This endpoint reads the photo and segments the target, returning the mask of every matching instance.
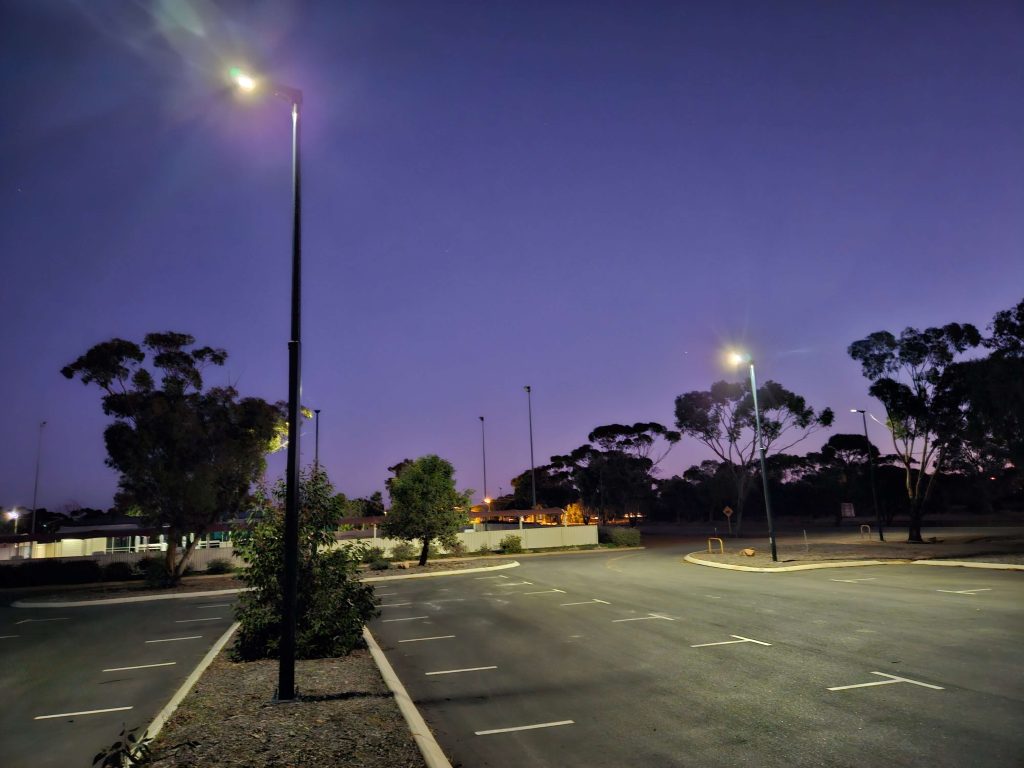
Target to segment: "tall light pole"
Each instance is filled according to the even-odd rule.
[[[283,574],[282,579],[282,605],[279,674],[277,698],[282,701],[295,699],[295,650],[298,550],[298,508],[301,375],[301,183],[300,160],[300,113],[303,97],[301,90],[290,87],[267,83],[266,88],[276,96],[290,103],[292,123],[292,196],[293,200],[292,225],[291,323],[288,347],[289,369],[288,428]],[[248,92],[257,90],[262,85],[256,78],[238,69],[233,69],[230,74],[239,88]]]
[[[881,542],[885,542],[882,522],[877,497],[873,466],[872,445],[868,436],[866,420],[866,411],[863,409],[850,409],[850,413],[859,413],[862,417],[863,426],[868,456],[869,476],[873,505],[878,529],[879,539]]]
[[[485,421],[485,416],[478,416],[481,426],[482,450],[483,468],[483,494],[485,503],[489,505],[490,501],[487,491],[487,477],[486,454]]]
[[[320,409],[314,409],[315,419],[315,457],[314,462],[315,470],[319,472],[319,419]]]
[[[48,421],[40,421],[37,442],[37,451],[32,506],[32,510],[31,533],[29,547],[29,558],[31,559],[34,555],[34,540],[36,529],[38,488],[39,484],[41,456],[41,450],[43,430]]]
[[[20,516],[20,514],[16,508],[6,513],[9,520],[14,520],[14,534],[17,534],[18,527],[18,523]]]
[[[748,364],[753,401],[756,428],[755,437],[759,453],[767,521],[772,560],[777,562],[777,551],[771,507],[768,481],[758,400],[754,361],[749,354],[742,354],[734,352],[729,356],[733,363],[737,365],[744,362]]]
[[[531,473],[532,495],[532,509],[537,509],[536,481],[534,457],[532,422],[532,391],[531,386],[527,385],[523,387],[528,397],[529,438],[530,440],[530,461]]]

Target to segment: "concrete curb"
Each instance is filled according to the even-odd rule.
[[[688,554],[683,558],[688,562],[699,565],[716,568],[740,571],[764,573],[786,572],[832,568],[858,567],[865,566],[903,564],[910,562],[903,560],[882,561],[876,560],[828,562],[775,567],[761,567],[734,565],[697,559],[693,554]]]
[[[368,628],[364,627],[363,636],[386,684],[393,694],[400,710],[408,725],[412,735],[423,756],[428,768],[453,768],[445,755],[410,697]]]
[[[1015,570],[1024,571],[1024,564],[1018,564],[996,563],[973,561],[937,560],[918,560],[912,562],[912,564],[937,566],[958,567],[976,568],[998,570]]]
[[[362,582],[374,582],[389,581],[418,578],[423,578],[464,574],[501,570],[521,566],[517,560],[503,565],[481,567],[447,571],[438,571],[426,573],[418,573],[402,575],[362,578]]]
[[[146,737],[155,738],[159,733],[164,725],[207,668],[220,652],[240,625],[239,622],[234,622],[215,643],[163,709],[158,713],[145,732]]]
[[[11,607],[20,608],[65,608],[145,602],[163,600],[218,596],[233,594],[248,590],[249,588],[230,589],[196,592],[180,592],[168,594],[136,596],[117,598],[105,598],[89,600],[58,602],[42,602],[16,601],[11,603]]]
[[[985,563],[981,562],[945,560],[876,560],[846,561],[811,563],[791,566],[769,567],[760,567],[736,565],[703,560],[693,556],[698,553],[690,553],[683,558],[688,562],[703,566],[731,570],[763,573],[786,572],[832,568],[840,568],[883,565],[923,565],[976,568],[998,570],[1024,570],[1024,564]]]

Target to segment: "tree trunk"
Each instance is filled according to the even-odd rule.
[[[179,562],[174,567],[173,571],[171,571],[172,583],[178,584],[192,555],[197,546],[200,535],[194,535],[188,544]]]
[[[418,566],[424,566],[427,562],[428,557],[429,553],[430,538],[422,538],[423,543],[419,559]]]
[[[175,569],[176,557],[179,535],[173,529],[169,529],[167,533],[167,548],[165,556],[165,573],[168,587],[174,582],[173,576]]]
[[[908,543],[923,543],[921,532],[923,511],[919,500],[916,499],[912,501],[909,518],[908,535]]]

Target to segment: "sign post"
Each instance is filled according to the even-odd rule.
[[[723,514],[727,519],[729,534],[732,535],[731,522],[731,518],[733,511],[731,507],[727,506],[722,510]]]

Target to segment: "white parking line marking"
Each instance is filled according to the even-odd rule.
[[[220,620],[224,617],[204,617],[206,618],[201,618],[181,620],[176,620],[175,623],[189,623]]]
[[[669,617],[654,613],[650,613],[648,616],[613,620],[612,623],[616,623],[634,621],[642,620],[659,619],[671,621],[676,620]]]
[[[565,590],[555,589],[549,589],[551,590],[536,591],[523,593],[521,594],[528,595],[545,594],[556,593],[560,593],[565,594]]]
[[[76,712],[62,713],[50,715],[37,716],[32,719],[36,720],[53,719],[58,718],[78,716],[130,710],[134,708],[131,706],[119,707]]]
[[[842,686],[832,687],[826,689],[830,691],[837,691],[857,688],[870,687],[904,682],[936,690],[944,690],[943,687],[875,671],[870,673],[890,679],[879,681],[874,681],[865,683]]]
[[[507,582],[495,585],[501,587],[512,586],[527,585],[531,585],[534,583],[526,581],[520,582]]]
[[[705,597],[707,597],[711,599],[723,599],[719,596],[709,595],[705,595]]]
[[[706,647],[722,645],[733,644],[748,642],[758,644],[764,646],[771,646],[770,643],[759,641],[741,636],[733,635],[729,635],[735,640],[698,644],[689,646],[692,648]]]
[[[408,606],[414,604],[411,602],[402,602],[404,603],[384,604],[383,603],[379,606],[382,608],[387,607],[391,607]]]
[[[866,578],[843,579],[829,579],[830,581],[837,582],[851,583],[855,584],[864,581],[875,580],[875,577],[864,577]]]
[[[395,596],[399,593],[390,592],[386,593],[382,592],[375,592],[376,596],[382,597],[387,596]]]
[[[176,641],[198,639],[202,639],[203,636],[189,636],[177,637],[164,639],[148,640],[144,643],[156,643],[171,642]]]
[[[992,588],[976,588],[978,589],[955,590],[946,590],[940,589],[935,591],[946,593],[958,594],[973,595],[978,592],[987,591],[992,591]]]
[[[196,606],[198,608],[204,609],[211,608],[228,607],[232,604],[228,603],[220,603],[218,604],[208,604]]]
[[[509,578],[504,575],[492,575],[494,576],[474,577],[475,580],[485,580],[494,579]]]
[[[608,605],[612,604],[610,602],[594,598],[594,602],[602,604]]]
[[[474,732],[475,735],[480,736],[520,731],[561,726],[574,724],[574,720],[557,721],[513,727],[478,731]]]
[[[113,672],[134,670],[175,665],[178,662],[167,662],[163,663],[159,663],[143,665],[114,668],[103,669],[102,672]]]
[[[416,616],[414,617],[397,618],[382,620],[383,623],[391,622],[406,621],[423,619],[427,619],[427,616]]]
[[[60,621],[69,620],[69,617],[62,617],[58,618],[32,619],[25,619],[15,622],[16,626],[17,625],[29,623],[36,623],[56,621]]]
[[[427,676],[443,675],[467,672],[488,670],[497,669],[497,666],[480,666],[482,667],[467,668],[437,671],[424,673]]]
[[[400,643],[427,641],[443,639],[448,639],[455,638],[455,635],[446,635],[444,636],[436,636],[416,638],[406,639],[397,641]]]
[[[3,636],[0,636],[0,639],[7,639],[20,637],[20,635],[7,635]]]
[[[573,602],[564,604],[560,604],[560,607],[574,606],[583,605],[592,605],[602,601],[592,600],[586,600],[588,601]]]

